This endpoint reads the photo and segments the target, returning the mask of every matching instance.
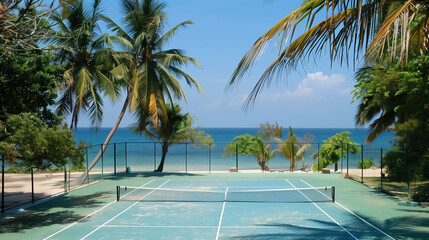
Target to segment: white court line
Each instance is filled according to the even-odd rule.
[[[346,229],[338,222],[332,217],[322,209],[315,203],[304,194],[301,191],[297,190],[305,197],[315,206],[329,218],[340,227],[352,237],[357,240],[359,239],[356,237],[350,232]],[[286,181],[296,189],[299,189],[294,185],[289,181],[290,180],[285,179],[285,181]]]
[[[85,239],[101,228],[106,225],[110,222],[114,220],[116,218],[121,215],[128,210],[140,202],[138,201],[136,201],[136,202],[110,219],[98,227],[82,238],[81,239],[81,240]],[[169,179],[162,184],[160,185],[152,191],[148,193],[139,199],[140,200],[144,199],[147,196],[153,192],[157,189],[158,189],[170,181]]]
[[[335,201],[335,203],[353,215],[365,223],[378,231],[387,237],[393,240],[396,240],[393,237],[383,231],[367,221],[350,210],[341,204],[337,201]],[[309,186],[312,186],[309,184],[305,181],[301,179],[301,181]]]
[[[89,214],[77,221],[65,227],[49,236],[43,239],[44,240],[48,239],[67,229],[82,221],[87,218],[93,215],[107,207],[116,202],[117,202],[116,200],[111,202],[99,209]],[[146,183],[141,186],[142,187],[150,183],[155,180],[152,180]],[[128,193],[129,194],[132,192]]]
[[[162,226],[158,225],[154,226],[144,225],[145,226],[127,225],[105,225],[104,228],[188,228],[192,229],[196,228],[205,229],[218,229],[218,226],[169,226],[168,225]],[[276,226],[222,226],[223,229],[248,229],[246,228],[255,229],[253,228],[262,229],[273,228],[277,229],[280,227]]]
[[[219,222],[217,231],[216,240],[218,240],[220,232],[221,224],[224,212],[226,201],[228,190],[228,186],[225,191],[225,196],[222,209]]]

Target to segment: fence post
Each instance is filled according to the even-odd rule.
[[[211,153],[212,143],[209,143],[209,173],[211,173]]]
[[[188,154],[187,153],[187,147],[188,143],[186,141],[185,144],[185,173],[187,173],[187,158]]]
[[[236,142],[236,166],[238,172],[238,145]]]
[[[364,181],[363,178],[363,167],[364,163],[363,163],[364,147],[362,143],[361,148],[361,183],[365,182]]]
[[[317,171],[319,174],[320,164],[320,143],[318,143],[318,150],[317,155],[318,161],[317,165],[318,163]]]
[[[261,162],[262,160],[262,166],[260,166],[264,169],[262,169],[264,173],[265,171],[265,161],[264,148],[263,143],[259,144],[261,145],[261,153],[262,157]]]
[[[32,196],[32,203],[34,204],[35,201],[34,196],[34,178],[33,167],[31,167],[31,180]]]
[[[5,187],[5,160],[2,156],[2,191],[1,200],[2,198],[1,205],[1,213],[4,213],[5,211],[5,203],[4,205],[5,195],[4,191]]]
[[[67,190],[67,169],[65,164],[64,166],[64,191],[66,194]]]
[[[103,150],[104,144],[102,144],[100,145],[102,153],[101,157],[102,163],[101,161],[102,165],[101,171],[102,175],[102,179],[104,179],[104,152]]]
[[[156,169],[156,142],[154,142],[154,172]]]
[[[88,147],[86,147],[86,162],[87,168],[86,166],[87,177],[86,175],[87,179],[87,183],[89,186],[89,167],[88,163],[89,165],[88,160],[89,162],[88,153]]]
[[[69,175],[68,182],[69,180],[68,184],[68,188],[70,192],[71,188],[71,170],[70,159],[68,165],[69,163]]]
[[[342,144],[341,151],[342,149],[341,154],[341,174],[343,171],[343,158],[344,158],[343,154],[344,156],[343,151],[343,141]]]
[[[409,152],[405,151],[406,164],[407,168],[407,189],[408,195],[407,193],[408,200],[411,200],[411,195],[410,178],[410,166],[409,162],[408,153]]]
[[[127,155],[127,142],[125,142],[125,154],[124,152],[125,156],[125,169],[126,167],[125,172],[128,173],[129,173],[128,170]]]
[[[294,161],[293,150],[293,143],[291,143],[291,172],[293,172],[294,168],[293,170],[294,166],[294,162],[293,159]]]
[[[114,175],[116,175],[116,143],[114,143]]]
[[[381,153],[380,160],[381,167],[380,165],[381,170],[379,171],[381,171],[380,174],[380,187],[382,192],[383,190],[383,150],[384,149],[380,148],[381,152],[380,150]]]
[[[346,178],[350,177],[349,176],[349,143],[347,143],[347,171]]]

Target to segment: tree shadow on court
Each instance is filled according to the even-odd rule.
[[[233,239],[248,240],[257,240],[280,239],[292,239],[296,240],[319,239],[343,239],[348,238],[348,234],[338,227],[335,223],[326,221],[314,220],[321,227],[306,227],[301,225],[287,224],[279,224],[274,223],[272,224],[259,224],[255,226],[260,226],[274,228],[272,227],[278,228],[278,233],[272,233],[252,234],[232,237]]]
[[[59,211],[50,213],[36,212],[30,210],[25,212],[3,217],[0,220],[0,234],[5,233],[19,233],[29,229],[40,227],[44,227],[49,226],[55,224],[69,224],[79,220],[84,216],[77,214],[70,210]]]
[[[412,239],[417,240],[422,239],[428,239],[429,233],[429,228],[428,230],[429,222],[429,216],[423,217],[405,216],[407,217],[396,217],[385,221],[385,228],[389,230],[395,238],[400,239]]]
[[[44,227],[56,224],[69,224],[80,220],[85,216],[80,214],[76,213],[79,208],[98,208],[106,203],[103,199],[112,195],[107,192],[99,192],[97,193],[81,196],[67,195],[61,196],[49,201],[41,203],[21,212],[13,213],[1,216],[0,221],[0,233],[16,233],[23,232],[26,230],[40,227]],[[83,222],[89,218],[82,220]]]

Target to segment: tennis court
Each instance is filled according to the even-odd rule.
[[[330,185],[325,188],[315,188],[302,179],[245,179],[152,179],[135,188],[129,186],[120,188],[120,201],[112,201],[81,219],[58,230],[44,239],[311,239],[394,239],[389,235],[332,199],[333,195],[333,190]]]

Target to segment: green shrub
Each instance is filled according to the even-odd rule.
[[[396,181],[406,181],[407,179],[407,166],[406,161],[405,159],[406,155],[404,152],[398,151],[388,151],[383,158],[383,166],[387,167],[388,178],[391,180]]]
[[[427,188],[419,190],[418,190],[413,194],[412,199],[413,201],[420,202],[429,202],[429,189]]]
[[[362,165],[362,161],[361,159],[358,163],[358,169],[368,169],[374,166],[375,166],[375,164],[373,160],[373,158],[364,158],[363,161],[363,167]]]

